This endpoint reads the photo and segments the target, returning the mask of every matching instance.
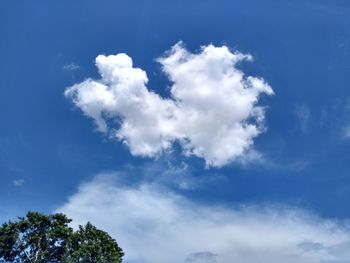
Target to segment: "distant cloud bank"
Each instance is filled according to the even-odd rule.
[[[350,262],[349,246],[350,242],[350,233],[349,228],[339,222],[319,218],[297,209],[276,207],[270,207],[260,208],[256,206],[230,207],[200,204],[175,193],[159,185],[145,182],[133,187],[124,185],[120,182],[118,173],[95,176],[93,180],[80,186],[78,192],[69,198],[66,204],[57,210],[65,213],[74,220],[74,224],[84,224],[87,220],[92,222],[112,235],[126,252],[126,262],[165,263],[230,263],[234,262],[243,263],[339,263]]]
[[[200,52],[195,54],[191,53],[180,42],[175,45],[162,57],[157,60],[162,66],[163,71],[172,83],[169,98],[164,98],[152,91],[146,86],[148,81],[146,72],[139,68],[133,67],[132,59],[124,53],[109,56],[99,55],[96,59],[96,65],[101,76],[99,80],[88,79],[80,83],[66,89],[65,93],[85,115],[94,119],[98,129],[103,132],[114,132],[115,136],[126,144],[132,154],[137,156],[154,157],[171,149],[174,142],[178,142],[186,156],[196,156],[204,159],[207,167],[213,166],[220,167],[240,158],[252,147],[254,138],[264,131],[264,108],[257,105],[260,94],[273,95],[273,90],[263,79],[245,75],[236,65],[240,62],[253,59],[250,55],[230,51],[226,46],[218,47],[211,45],[203,46]],[[109,120],[118,119],[119,126],[115,126],[115,122]]]

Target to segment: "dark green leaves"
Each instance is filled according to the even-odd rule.
[[[47,216],[36,212],[28,212],[26,217],[21,218],[16,222],[8,222],[3,224],[0,228],[0,262],[27,263],[54,263],[58,262],[75,263],[79,262],[90,263],[96,262],[97,263],[120,263],[124,253],[115,240],[110,237],[107,233],[98,229],[89,223],[84,227],[80,226],[78,230],[74,232],[68,225],[72,221],[63,214],[56,214]]]
[[[65,257],[64,262],[71,263],[81,262],[86,263],[96,262],[97,263],[114,262],[118,263],[122,261],[123,252],[114,239],[111,238],[106,232],[99,230],[90,223],[86,223],[88,224],[84,227],[80,226],[78,231],[75,232],[72,236],[69,243],[69,247],[67,253],[67,257]]]

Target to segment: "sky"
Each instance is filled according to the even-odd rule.
[[[126,263],[227,263],[231,262],[250,263],[268,262],[273,263],[350,263],[350,154],[350,2],[346,0],[310,0],[298,1],[276,0],[186,0],[171,1],[157,0],[86,0],[36,1],[2,0],[0,7],[0,222],[15,219],[30,210],[46,213],[64,212],[72,219],[74,226],[90,221],[113,236],[124,250]]]

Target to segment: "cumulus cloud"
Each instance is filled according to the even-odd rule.
[[[157,60],[161,65],[163,71],[172,83],[170,90],[170,97],[166,98],[162,97],[147,87],[148,78],[144,70],[134,67],[131,57],[123,53],[109,56],[99,55],[96,59],[96,65],[101,76],[99,80],[88,79],[65,90],[65,95],[73,100],[76,106],[80,108],[86,116],[93,118],[99,130],[103,132],[113,132],[117,138],[125,143],[133,155],[153,157],[170,150],[175,142],[180,144],[185,155],[204,158],[207,166],[215,166],[220,167],[240,158],[252,147],[254,138],[264,130],[264,108],[257,105],[259,96],[264,93],[269,95],[273,94],[272,88],[261,78],[247,76],[236,66],[240,62],[253,59],[250,55],[230,51],[226,46],[218,47],[211,45],[203,46],[199,53],[191,53],[185,49],[181,42],[174,46],[162,57]]]
[[[236,262],[243,263],[341,263],[350,262],[350,253],[348,249],[350,242],[349,230],[343,223],[322,219],[299,210],[274,207],[260,208],[256,206],[247,206],[238,208],[199,204],[159,186],[145,183],[135,188],[123,185],[118,180],[118,173],[98,176],[91,181],[81,185],[77,193],[70,197],[66,203],[56,211],[64,212],[73,219],[75,224],[83,224],[88,221],[109,232],[126,252],[126,262],[159,263],[207,262],[226,263]]]

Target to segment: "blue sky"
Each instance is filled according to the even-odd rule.
[[[83,199],[82,189],[111,183],[114,187],[106,198],[114,198],[117,189],[141,190],[135,195],[146,200],[167,200],[180,215],[188,216],[189,211],[180,210],[181,204],[173,200],[185,199],[186,207],[198,208],[206,216],[206,210],[215,206],[230,208],[243,206],[262,207],[282,213],[279,223],[283,225],[290,211],[305,211],[321,225],[328,219],[343,226],[350,217],[348,201],[350,197],[349,155],[350,147],[350,5],[348,1],[286,1],[282,0],[214,1],[146,1],[5,1],[0,3],[0,90],[0,221],[23,215],[28,209],[46,212],[67,211],[78,223],[88,219],[122,237],[127,247],[132,246],[127,232],[120,234],[111,222],[98,221],[92,214],[74,213],[80,206],[73,201]],[[195,155],[184,157],[184,146],[178,141],[163,153],[150,157],[144,157],[134,153],[131,145],[122,142],[111,135],[122,121],[117,118],[108,119],[107,125],[113,128],[106,133],[98,131],[93,120],[83,114],[81,107],[64,94],[67,89],[90,78],[96,80],[101,78],[94,60],[99,55],[127,54],[133,61],[133,66],[146,72],[148,79],[147,88],[163,98],[171,98],[171,70],[176,70],[176,65],[165,73],[157,58],[171,56],[167,51],[181,40],[183,49],[198,56],[210,43],[215,47],[228,46],[231,51],[252,55],[253,61],[240,61],[234,68],[248,76],[261,77],[272,89],[275,95],[261,94],[256,105],[265,107],[265,121],[259,134],[251,137],[253,143],[248,150],[220,165],[204,165],[211,158]],[[227,255],[217,247],[212,250],[198,246],[176,262],[202,262],[200,258],[207,258],[205,262],[225,262]],[[296,261],[301,262],[349,262],[349,255],[335,254],[334,258],[323,255],[319,261]],[[132,251],[128,262],[161,262],[165,259],[145,258]],[[210,127],[210,123],[202,127],[196,127],[183,136],[191,136]],[[248,217],[258,219],[271,213],[258,211]],[[311,244],[331,242],[318,240],[310,233]],[[109,113],[121,114],[120,110],[113,109]],[[92,203],[98,209],[102,201]],[[282,263],[288,261],[275,255]],[[196,222],[195,215],[188,222]],[[131,114],[127,108],[122,114]],[[214,109],[207,105],[210,114]],[[174,135],[177,140],[183,135]]]

